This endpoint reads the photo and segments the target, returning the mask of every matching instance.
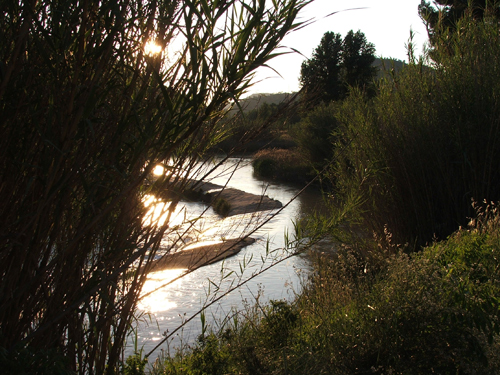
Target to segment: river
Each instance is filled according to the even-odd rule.
[[[277,214],[276,211],[264,212],[257,215],[238,215],[222,219],[210,209],[204,213],[204,219],[196,223],[197,238],[203,241],[237,237],[244,229],[248,230],[265,219],[270,220],[250,236],[258,241],[246,247],[238,254],[221,262],[202,267],[155,291],[140,302],[138,314],[139,318],[135,325],[135,331],[128,340],[125,356],[133,354],[135,341],[144,354],[148,353],[161,343],[151,356],[152,360],[163,350],[168,351],[179,345],[193,343],[202,330],[201,317],[197,316],[170,337],[166,342],[162,342],[166,335],[170,335],[187,320],[198,313],[201,308],[223,294],[228,294],[206,308],[204,313],[206,326],[217,330],[223,318],[248,304],[253,305],[258,297],[259,303],[264,303],[272,299],[292,299],[298,293],[310,269],[309,261],[304,255],[291,257],[277,264],[289,254],[285,249],[287,233],[289,239],[293,237],[293,221],[303,214],[308,213],[321,204],[321,195],[316,191],[306,191],[291,201],[301,189],[287,184],[263,181],[254,177],[250,159],[241,159],[233,158],[226,161],[214,174],[210,182],[234,188],[254,194],[264,194],[285,204],[291,202]],[[182,274],[185,270],[167,270],[151,273],[143,289],[143,293],[154,290]],[[186,202],[178,214],[184,218],[197,217],[207,208],[202,203]],[[250,279],[244,285],[229,293],[226,292],[239,282]],[[254,277],[261,269],[276,264],[265,272]],[[227,183],[228,177],[232,172],[232,178]]]

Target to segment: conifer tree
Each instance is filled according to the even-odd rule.
[[[325,33],[319,45],[314,51],[311,59],[304,61],[301,68],[300,81],[306,100],[329,102],[344,99],[348,92],[350,86],[365,88],[369,87],[376,73],[375,69],[372,65],[375,59],[375,48],[373,44],[368,42],[364,34],[360,31],[354,33],[351,29],[343,40],[340,34],[330,32]]]

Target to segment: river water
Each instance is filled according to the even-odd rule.
[[[236,215],[223,220],[210,209],[200,203],[186,202],[178,214],[185,220],[203,214],[204,219],[196,222],[196,239],[204,241],[238,237],[242,231],[249,231],[264,220],[269,221],[251,235],[257,241],[246,247],[234,257],[198,269],[165,286],[160,287],[183,274],[186,270],[168,270],[151,273],[143,289],[143,293],[158,289],[140,301],[139,314],[135,332],[129,337],[125,356],[133,354],[135,342],[145,355],[161,344],[150,356],[153,360],[162,350],[171,352],[177,346],[194,342],[202,330],[202,321],[198,313],[205,305],[205,326],[218,330],[223,319],[248,304],[253,305],[258,297],[259,303],[282,299],[290,300],[298,293],[310,269],[308,259],[302,255],[285,259],[291,250],[284,250],[288,241],[293,238],[293,222],[300,216],[310,212],[321,204],[321,195],[316,191],[306,191],[293,200],[300,189],[290,185],[259,180],[253,176],[251,160],[234,158],[226,161],[212,176],[211,182],[255,194],[264,194],[285,204],[291,202],[278,213],[274,211],[261,212],[255,215]],[[230,289],[243,281],[244,285],[228,293]],[[260,274],[260,270],[274,264],[270,269]],[[196,315],[193,319],[179,329],[181,324]],[[223,298],[210,305],[212,301],[225,294]],[[163,343],[167,335],[172,335]]]

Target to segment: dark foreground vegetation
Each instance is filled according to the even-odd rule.
[[[245,1],[172,0],[166,1],[127,0],[105,1],[24,1],[2,0],[0,6],[0,372],[10,374],[114,374],[121,371],[124,344],[134,322],[142,288],[156,255],[168,255],[187,235],[169,222],[191,179],[195,179],[204,153],[220,141],[225,131],[220,120],[249,87],[252,73],[270,60],[284,36],[302,24],[294,19],[309,0]],[[160,177],[152,179],[152,173],[160,164],[164,167]],[[174,239],[158,254],[163,239]],[[155,217],[154,209],[160,209],[165,220]],[[220,211],[228,211],[227,205],[219,204]]]
[[[304,142],[299,151],[311,166],[313,152],[323,153],[314,161],[328,170],[321,176],[332,183],[328,202],[333,207],[330,216],[310,220],[300,233],[311,238],[329,236],[338,240],[339,245],[326,254],[312,253],[314,270],[303,291],[293,302],[275,301],[266,306],[256,305],[234,315],[221,330],[200,336],[198,344],[157,361],[151,373],[185,374],[497,374],[500,363],[499,351],[500,315],[500,214],[494,202],[500,199],[500,43],[496,13],[464,12],[451,29],[448,24],[433,35],[431,59],[416,59],[409,45],[410,64],[399,73],[390,75],[378,83],[375,96],[368,95],[360,88],[352,89],[345,100],[320,104],[296,125],[301,129],[324,130],[325,118],[329,118],[327,135],[315,136],[313,131],[300,133],[323,145],[306,148],[313,142]],[[257,154],[255,164],[259,172],[269,170],[273,175],[273,165],[263,157],[275,154],[273,159],[284,159],[284,152],[273,150]],[[351,234],[341,224],[348,222],[358,230]],[[295,157],[288,153],[289,164],[297,164]],[[359,228],[367,229],[365,235],[359,236]]]

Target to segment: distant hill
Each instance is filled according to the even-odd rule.
[[[296,93],[256,93],[258,94],[253,94],[246,98],[240,100],[240,105],[244,111],[250,111],[259,107],[264,103],[271,104],[279,104],[285,101],[291,96]]]
[[[245,112],[255,109],[265,103],[269,104],[279,104],[285,101],[289,97],[296,93],[256,93],[258,94],[253,94],[246,98],[240,100],[240,105]],[[407,65],[404,61],[395,59],[383,58],[376,58],[373,64],[373,66],[377,67],[378,71],[376,78],[377,79],[383,78],[389,74],[393,68],[397,73]],[[238,111],[237,106],[231,111]]]
[[[403,61],[396,59],[382,58],[376,58],[372,65],[378,68],[377,78],[379,79],[385,77],[393,68],[395,72],[398,72],[404,68],[407,64]]]

